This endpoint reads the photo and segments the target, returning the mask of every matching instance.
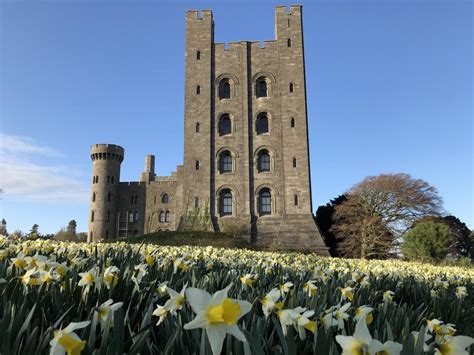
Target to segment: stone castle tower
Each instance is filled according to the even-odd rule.
[[[124,148],[113,145],[93,145],[94,174],[100,181],[93,183],[89,235],[89,239],[113,238],[162,230],[193,229],[222,230],[239,228],[254,243],[282,249],[298,249],[309,250],[328,255],[312,214],[307,117],[302,14],[302,6],[291,6],[288,13],[285,6],[277,6],[275,12],[275,40],[260,42],[239,41],[226,44],[214,42],[214,23],[211,10],[188,11],[186,17],[184,161],[170,177],[155,176],[153,155],[146,156],[145,171],[141,173],[139,182],[118,182]],[[115,182],[109,183],[107,176],[114,177]],[[108,160],[109,154],[121,158]]]

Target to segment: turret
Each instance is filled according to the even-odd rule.
[[[88,242],[103,239],[111,239],[117,237],[117,219],[119,203],[120,166],[124,158],[124,148],[113,144],[96,144],[91,147],[91,158],[93,162],[93,171],[92,186],[89,219],[89,225]]]
[[[154,155],[147,155],[145,158],[145,168],[144,172],[141,173],[140,176],[139,180],[142,181],[147,182],[154,181],[156,176],[155,171],[155,159]]]

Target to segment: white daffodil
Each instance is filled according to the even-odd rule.
[[[439,332],[441,329],[441,324],[444,323],[440,320],[436,319],[431,319],[433,320],[427,320],[427,331],[432,332]]]
[[[140,289],[140,284],[144,276],[148,274],[147,268],[148,264],[140,264],[134,266],[134,270],[132,274],[131,279],[134,283],[135,284],[135,288],[138,292]]]
[[[342,348],[342,355],[363,354],[372,355],[384,350],[383,346],[378,340],[373,340],[368,330],[367,325],[365,319],[360,319],[356,325],[354,334],[351,336],[336,335],[336,340]]]
[[[79,273],[79,276],[81,276],[81,280],[78,282],[78,286],[84,287],[83,288],[83,296],[87,295],[90,290],[93,286],[97,289],[99,288],[100,284],[100,280],[97,274],[97,269],[93,268],[88,271],[83,273]]]
[[[176,315],[177,310],[181,310],[184,303],[185,297],[185,292],[187,285],[188,284],[185,284],[180,293],[179,293],[172,289],[168,287],[167,286],[167,291],[170,297],[170,299],[166,302],[164,306],[171,314]]]
[[[277,313],[278,317],[280,321],[283,333],[286,337],[287,331],[287,326],[289,326],[293,325],[302,312],[303,312],[307,309],[301,307],[297,307],[293,309],[280,309]]]
[[[357,322],[358,321],[362,318],[366,319],[367,324],[371,324],[373,320],[373,316],[372,313],[374,309],[371,307],[363,305],[363,306],[358,307],[355,311],[355,315],[354,318]]]
[[[298,332],[300,339],[303,340],[306,338],[306,335],[305,328],[313,333],[315,333],[316,327],[316,323],[315,321],[311,321],[309,318],[313,316],[315,312],[311,310],[310,311],[306,311],[297,317],[294,324],[295,327]]]
[[[242,289],[244,289],[248,287],[252,288],[254,284],[255,280],[254,281],[254,276],[251,274],[245,274],[245,275],[239,278],[242,284]]]
[[[393,297],[395,294],[395,292],[388,290],[383,293],[383,301],[389,303],[393,301]]]
[[[350,301],[354,300],[353,299],[353,288],[351,287],[346,287],[344,288],[339,288],[339,289],[341,293],[341,302],[347,299]]]
[[[9,268],[8,268],[10,271],[13,266],[18,270],[22,270],[26,268],[27,267],[27,263],[25,259],[25,254],[22,252],[20,252],[15,258],[11,258],[11,264]]]
[[[230,284],[225,289],[218,291],[211,296],[208,292],[195,288],[190,288],[186,290],[186,298],[196,315],[192,321],[184,325],[184,329],[205,328],[214,355],[220,354],[222,349],[223,343],[227,333],[231,334],[241,341],[246,342],[246,338],[237,325],[238,320],[244,315],[250,311],[251,305],[249,302],[228,298],[227,294],[232,284]]]
[[[51,284],[53,282],[59,279],[60,277],[60,275],[53,269],[51,269],[48,271],[41,270],[39,273],[39,279],[41,283]]]
[[[175,274],[178,270],[179,269],[183,271],[187,271],[189,268],[189,261],[184,261],[186,257],[186,255],[175,259],[173,262],[173,274]]]
[[[349,314],[345,312],[350,308],[351,304],[350,302],[345,304],[334,312],[334,315],[337,321],[338,329],[342,330],[343,328],[344,330],[344,320],[350,319],[349,318]]]
[[[51,349],[50,350],[50,355],[63,355],[67,353],[67,355],[79,355],[86,345],[86,341],[81,340],[79,336],[73,331],[87,327],[90,323],[90,321],[86,321],[84,322],[74,323],[70,323],[66,328],[54,331],[54,338],[50,342]]]
[[[458,286],[455,291],[455,294],[457,298],[462,299],[467,296],[467,288],[464,286]]]
[[[168,286],[167,288],[168,281],[166,281],[161,283],[157,286],[156,291],[160,297],[163,297],[167,295],[169,293],[167,292]]]
[[[293,287],[293,283],[291,282],[287,282],[285,283],[280,285],[280,291],[282,296],[284,297],[286,293],[288,293],[291,287]]]
[[[42,284],[41,280],[39,278],[39,272],[36,268],[32,268],[34,269],[27,270],[24,275],[23,274],[20,278],[22,282],[25,286],[31,285],[33,286],[37,286]]]
[[[280,290],[275,288],[276,289],[273,289],[265,296],[261,302],[262,304],[262,309],[265,316],[267,318],[270,313],[276,306],[276,304],[279,300],[281,296],[281,294]]]
[[[154,310],[153,315],[160,317],[156,325],[158,326],[159,325],[163,322],[168,314],[168,312],[167,308],[164,307],[166,306],[157,305],[157,308]]]
[[[321,322],[327,331],[330,327],[336,326],[338,323],[337,319],[334,316],[334,311],[337,307],[334,306],[326,310],[325,311],[325,315],[321,318]]]
[[[435,355],[467,355],[469,354],[466,349],[474,343],[474,338],[467,336],[445,336],[441,343],[436,344],[435,349]]]
[[[108,325],[109,323],[109,325],[113,324],[113,322],[114,312],[118,309],[123,305],[123,302],[118,302],[114,304],[112,299],[109,299],[98,307],[97,309],[98,317],[102,330],[106,329]]]
[[[104,272],[103,277],[103,281],[107,288],[108,289],[110,289],[115,286],[118,282],[118,278],[117,274],[119,271],[118,267],[114,266],[109,266]]]
[[[431,298],[435,298],[439,297],[439,295],[438,290],[431,290],[430,293]]]
[[[391,341],[388,341],[382,344],[381,343],[382,349],[383,350],[378,350],[380,354],[387,355],[399,355],[403,348],[402,344]],[[379,341],[374,341],[377,342]]]
[[[314,280],[310,280],[304,284],[303,289],[308,295],[310,297],[312,297],[316,295],[318,288],[314,283],[317,282]]]

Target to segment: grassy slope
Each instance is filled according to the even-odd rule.
[[[254,249],[251,245],[244,240],[239,238],[233,238],[223,233],[205,232],[200,232],[196,231],[190,232],[166,231],[162,231],[160,232],[153,233],[135,237],[129,238],[128,242],[135,243],[147,242],[159,245],[181,246],[185,245],[198,246],[209,246],[229,248],[243,248]]]

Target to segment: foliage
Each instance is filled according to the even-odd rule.
[[[317,210],[315,219],[318,226],[323,236],[326,246],[330,248],[330,252],[332,256],[340,256],[337,249],[337,245],[340,240],[337,239],[332,229],[334,223],[334,219],[335,207],[341,204],[345,201],[347,201],[347,197],[343,194],[331,200],[325,205],[319,206]]]
[[[367,321],[371,336],[384,345],[391,341],[401,344],[404,354],[422,354],[425,343],[427,353],[432,354],[436,347],[452,345],[450,335],[472,335],[474,331],[474,269],[425,265],[394,260],[372,261],[329,258],[293,253],[286,254],[200,247],[165,247],[147,244],[105,243],[77,244],[49,240],[15,241],[0,238],[0,280],[0,335],[0,353],[47,353],[51,345],[58,347],[62,334],[72,334],[65,346],[83,348],[83,354],[109,354],[210,353],[209,332],[188,325],[197,316],[190,304],[197,294],[214,293],[231,284],[226,309],[221,305],[211,306],[212,313],[206,319],[214,324],[225,324],[219,315],[234,306],[233,300],[248,301],[251,305],[236,325],[244,335],[245,342],[224,333],[223,354],[258,354],[273,353],[296,354],[341,354],[341,339],[353,333],[359,319]],[[425,329],[432,338],[424,337]]]
[[[334,215],[334,224],[332,230],[341,241],[338,248],[342,255],[351,257],[374,258],[384,258],[389,256],[394,250],[396,239],[418,219],[428,215],[437,215],[441,207],[442,201],[438,194],[436,189],[421,179],[415,179],[407,174],[380,174],[382,175],[368,177],[351,188],[346,194],[347,200],[336,207]]]
[[[221,228],[222,232],[232,237],[233,238],[241,238],[245,236],[249,236],[250,232],[247,221],[241,219],[233,218],[226,218],[221,221],[221,222],[222,227]]]
[[[67,227],[67,232],[72,236],[76,236],[76,232],[77,224],[75,220],[70,220]]]
[[[452,242],[450,246],[450,251],[454,256],[461,257],[467,257],[474,261],[474,236],[470,229],[461,221],[457,217],[450,215],[446,216],[428,216],[420,220],[415,223],[430,221],[437,223],[442,223],[449,227],[451,234],[453,238]]]
[[[418,223],[411,229],[406,232],[403,238],[402,251],[404,255],[410,259],[428,262],[440,260],[444,258],[448,254],[450,245],[453,239],[449,227],[442,223],[435,223],[430,221],[426,222]]]
[[[2,218],[0,225],[0,235],[8,235],[7,228],[7,224],[6,220]]]

